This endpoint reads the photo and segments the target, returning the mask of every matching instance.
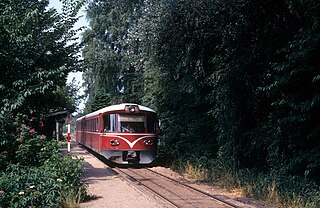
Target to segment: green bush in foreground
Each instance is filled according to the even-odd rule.
[[[7,154],[0,157],[0,162],[5,161],[6,163],[1,167],[0,178],[0,208],[4,207],[8,208],[15,207],[19,208],[22,207],[68,207],[68,203],[72,202],[72,205],[79,203],[84,197],[86,193],[86,186],[81,182],[80,178],[84,171],[83,166],[83,161],[78,158],[66,157],[59,153],[57,141],[38,134],[35,130],[24,124],[27,121],[18,118],[16,124],[16,131],[14,139],[8,139],[8,142],[15,146],[11,152],[10,159]]]
[[[55,154],[47,160],[43,166],[37,167],[29,167],[17,165],[11,165],[7,170],[7,171],[0,174],[0,207],[59,207],[64,203],[65,197],[64,197],[68,192],[76,190],[80,192],[79,195],[85,195],[85,185],[80,181],[80,177],[83,172],[82,164],[82,160],[75,160],[69,157],[65,157],[59,154]]]

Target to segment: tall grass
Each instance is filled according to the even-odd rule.
[[[86,191],[84,187],[79,187],[77,190],[73,189],[65,190],[62,194],[62,204],[61,202],[60,208],[79,208],[80,206],[80,204],[85,197],[86,195]]]
[[[185,165],[184,167],[184,171],[186,174],[191,176],[194,180],[201,181],[208,181],[209,177],[209,173],[208,170],[205,169],[194,165],[192,164],[188,161]]]
[[[205,166],[196,162],[178,160],[173,163],[172,168],[181,173],[187,174],[191,178],[197,181],[204,181],[213,183],[242,196],[263,200],[276,205],[277,207],[294,208],[316,208],[320,207],[320,187],[313,183],[302,178],[290,176],[283,176],[272,174],[263,174],[254,170],[244,169],[236,171],[231,170],[221,164],[212,162],[209,166]]]

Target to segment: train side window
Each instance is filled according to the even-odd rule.
[[[111,132],[115,132],[116,130],[116,115],[114,114],[110,114],[110,130]]]
[[[91,119],[91,124],[92,122],[91,126],[91,130],[93,133],[95,126],[94,119]]]
[[[96,131],[95,130],[95,125],[96,127],[95,123],[95,119],[92,119],[92,132]]]
[[[116,117],[115,114],[107,114],[103,116],[103,131],[106,132],[115,132],[116,126],[116,119],[115,121]]]
[[[107,114],[103,116],[103,132],[110,132],[110,114]]]

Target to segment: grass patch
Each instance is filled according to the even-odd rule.
[[[274,204],[278,207],[293,208],[315,208],[320,207],[320,187],[313,183],[302,178],[296,177],[271,174],[263,174],[254,170],[244,169],[235,172],[218,163],[211,163],[208,167],[208,164],[204,165],[197,163],[197,161],[193,162],[189,161],[184,162],[180,160],[173,162],[172,169],[182,174],[186,174],[193,179],[197,181],[204,181],[213,183],[241,196],[250,197],[268,202]]]
[[[208,170],[205,169],[194,165],[188,161],[185,165],[184,168],[184,172],[189,176],[195,180],[200,181],[208,181],[209,179],[209,175]]]
[[[86,196],[86,191],[84,186],[80,187],[76,190],[72,189],[65,191],[62,194],[62,202],[60,206],[62,208],[79,208],[80,206],[80,204]]]

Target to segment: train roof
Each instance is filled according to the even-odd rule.
[[[120,103],[122,104],[113,105],[100,109],[91,113],[87,114],[86,115],[79,118],[76,120],[80,120],[84,118],[98,115],[102,113],[116,111],[124,110],[125,108],[125,106],[132,105],[138,106],[140,111],[152,112],[155,113],[155,111],[150,108],[140,105],[133,103]]]

